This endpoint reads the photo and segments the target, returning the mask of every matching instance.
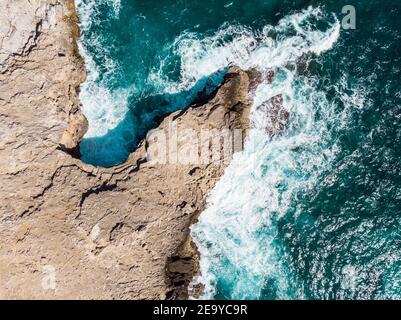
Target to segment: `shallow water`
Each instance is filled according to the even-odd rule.
[[[91,127],[81,147],[83,161],[102,166],[110,166],[124,161],[147,131],[155,125],[157,117],[184,107],[207,85],[211,89],[221,81],[225,68],[230,64],[257,69],[263,73],[274,67],[277,71],[273,84],[262,83],[255,92],[251,121],[256,127],[265,125],[268,120],[265,109],[258,107],[277,93],[284,94],[284,108],[290,113],[289,126],[283,135],[270,138],[262,130],[251,133],[243,153],[237,155],[208,199],[208,207],[191,231],[200,251],[202,276],[196,280],[206,285],[204,298],[243,299],[368,299],[401,298],[401,187],[400,166],[401,114],[400,99],[401,5],[396,1],[353,1],[357,15],[356,30],[343,30],[341,8],[350,1],[212,1],[108,1],[78,0],[78,8],[83,32],[80,45],[89,72],[87,81],[82,85],[81,99]],[[206,81],[212,74],[214,81]]]

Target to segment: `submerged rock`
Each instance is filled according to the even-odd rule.
[[[258,109],[265,117],[262,122],[254,125],[254,128],[259,129],[265,130],[269,136],[273,136],[281,134],[286,128],[288,124],[289,118],[289,113],[283,106],[283,98],[282,94],[278,94],[267,101],[258,106]]]
[[[278,94],[257,106],[256,112],[259,112],[262,117],[251,120],[250,129],[263,130],[271,137],[281,134],[287,127],[289,119],[289,113],[284,106],[284,98],[282,94]],[[260,83],[263,82],[270,84],[272,83],[275,75],[275,70],[270,70],[264,74],[261,74],[258,70],[252,69],[247,72],[250,76],[250,90],[255,91]]]
[[[0,35],[2,39],[0,85],[0,176],[2,182],[0,186],[0,298],[49,299],[132,299],[187,298],[187,285],[198,270],[197,254],[189,236],[189,227],[204,209],[206,197],[224,171],[233,153],[241,149],[246,130],[251,102],[248,93],[251,88],[250,74],[235,67],[231,68],[220,87],[207,99],[203,96],[199,103],[165,117],[158,128],[156,141],[151,133],[124,164],[107,169],[93,167],[72,156],[87,129],[87,122],[81,112],[78,96],[79,86],[85,78],[85,68],[77,52],[75,40],[77,31],[75,14],[70,2],[52,0],[12,1],[1,0],[3,9],[0,14],[5,22],[12,17],[9,27],[2,27]],[[154,141],[167,148],[154,148]],[[187,132],[184,136],[176,137],[175,132]]]

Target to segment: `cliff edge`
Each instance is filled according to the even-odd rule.
[[[204,208],[206,196],[222,174],[229,161],[211,157],[206,161],[171,161],[172,148],[168,147],[165,164],[148,157],[155,136],[150,134],[124,164],[108,169],[97,168],[83,163],[78,159],[79,143],[87,129],[87,121],[80,111],[79,87],[85,78],[85,69],[76,47],[76,39],[79,34],[73,1],[47,0],[0,0],[2,24],[0,28],[0,215],[0,299],[172,299],[187,298],[186,289],[191,278],[197,271],[196,251],[189,237],[189,226]],[[217,136],[221,130],[246,130],[250,105],[248,95],[253,75],[234,67],[230,69],[223,83],[212,95],[181,111],[165,116],[156,133],[166,132],[166,145],[171,146],[171,128],[179,130],[191,129],[197,140],[205,129]],[[177,140],[176,146],[179,150],[189,141]]]

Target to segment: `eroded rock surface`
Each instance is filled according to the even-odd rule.
[[[43,0],[0,0],[2,25],[0,31],[0,298],[7,299],[21,298],[26,299],[132,299],[185,298],[185,292],[191,273],[196,272],[197,262],[189,237],[189,226],[204,208],[206,196],[222,174],[228,162],[220,161],[204,164],[155,164],[147,160],[147,143],[143,142],[124,164],[110,169],[95,168],[72,156],[87,128],[87,122],[80,110],[78,95],[79,86],[85,78],[85,70],[76,48],[76,18],[71,1]],[[248,73],[233,67],[211,101],[167,116],[160,125],[161,129],[169,128],[173,122],[179,128],[203,129],[246,128],[250,106],[248,95],[250,84]]]

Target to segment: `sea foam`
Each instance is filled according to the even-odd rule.
[[[194,283],[202,283],[205,287],[202,298],[213,298],[217,295],[235,299],[258,299],[267,286],[274,286],[276,298],[303,298],[303,293],[291,271],[291,266],[287,265],[286,253],[275,244],[277,231],[276,222],[291,209],[298,215],[294,201],[299,190],[306,190],[313,186],[319,173],[330,166],[330,161],[338,150],[336,144],[328,143],[329,137],[328,123],[334,123],[339,119],[323,92],[316,89],[316,79],[301,74],[298,70],[300,59],[305,63],[332,48],[340,34],[340,25],[335,17],[329,17],[317,8],[309,8],[301,12],[288,16],[280,21],[276,27],[267,26],[260,32],[253,32],[245,27],[235,26],[224,27],[212,37],[198,40],[195,35],[184,35],[177,46],[186,74],[195,77],[203,70],[207,73],[228,64],[235,64],[245,69],[254,68],[263,73],[273,69],[277,72],[273,83],[261,83],[255,93],[253,109],[250,118],[253,127],[262,128],[268,121],[268,115],[261,105],[277,94],[284,95],[284,108],[290,113],[290,123],[284,134],[273,139],[263,130],[251,131],[243,152],[236,155],[222,178],[209,196],[206,209],[192,228],[192,236],[200,251],[201,276]],[[312,22],[323,18],[333,21],[320,31]],[[225,44],[226,37],[232,39]],[[200,71],[196,66],[203,66]]]

